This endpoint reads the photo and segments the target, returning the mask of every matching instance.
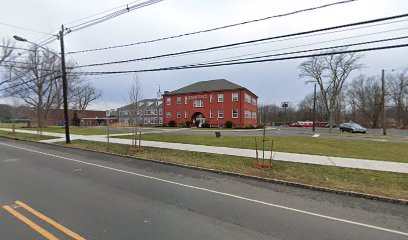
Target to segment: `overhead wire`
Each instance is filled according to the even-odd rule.
[[[147,60],[166,57],[175,56],[193,53],[200,52],[205,52],[211,50],[220,49],[248,44],[261,42],[278,39],[311,34],[316,33],[339,29],[368,24],[386,21],[395,19],[404,18],[408,16],[408,14],[398,15],[389,17],[373,19],[371,20],[358,22],[330,27],[323,28],[306,31],[288,34],[259,39],[235,43],[204,48],[191,50],[165,54],[147,57],[123,60],[107,62],[100,63],[96,63],[78,66],[78,68],[88,67],[92,67],[106,65],[127,63],[130,62]]]
[[[69,32],[73,32],[81,30],[106,21],[124,14],[134,10],[152,5],[164,1],[162,0],[150,0],[131,6],[129,6],[125,8],[101,17],[91,20],[72,26],[68,26],[67,29],[69,29]]]
[[[284,50],[302,47],[309,46],[326,43],[335,42],[350,39],[375,35],[393,32],[404,30],[408,29],[408,27],[402,27],[404,28],[390,29],[392,30],[381,31],[365,34],[356,35],[348,37],[332,39],[330,40],[321,41],[305,44],[298,45],[287,47],[270,50],[255,52],[256,53],[251,53],[238,55],[211,60],[210,62],[222,60],[233,59],[239,57],[251,56],[270,52],[274,52]]]
[[[1,22],[0,21],[0,25],[1,25],[14,28],[23,30],[28,31],[34,32],[45,35],[51,35],[51,34],[41,31],[39,31],[34,29],[23,27],[16,26],[14,25]]]
[[[356,43],[347,44],[334,46],[326,47],[321,48],[304,50],[289,52],[285,53],[273,54],[266,55],[247,58],[234,59],[225,61],[215,61],[209,63],[214,64],[229,62],[233,62],[247,60],[263,58],[275,56],[290,55],[294,54],[312,52],[329,50],[341,48],[346,48],[355,46],[371,44],[384,42],[401,40],[406,39],[408,38],[408,36],[403,36],[401,37],[397,37],[385,39],[375,40]],[[201,63],[195,64],[196,65],[209,64],[206,62]]]
[[[213,28],[209,29],[203,30],[187,33],[166,37],[150,40],[139,42],[120,45],[106,47],[70,52],[67,54],[72,54],[88,52],[105,50],[119,48],[126,47],[143,44],[156,42],[166,40],[184,37],[204,33],[206,33],[218,30],[239,26],[247,24],[252,23],[268,20],[275,18],[283,17],[301,13],[315,10],[325,8],[332,6],[337,5],[348,3],[356,1],[357,0],[348,0],[322,5],[318,6],[294,11],[267,17],[242,22]]]
[[[110,12],[110,11],[125,7],[126,7],[131,4],[142,1],[140,0],[135,0],[137,1],[130,2],[127,4],[116,7],[106,10],[105,11],[94,14],[84,17],[83,17],[79,19],[73,20],[64,24],[65,25],[67,25],[84,20],[90,18],[100,15],[104,14],[105,13]]]
[[[221,63],[208,64],[200,65],[188,65],[178,66],[159,68],[148,69],[134,70],[112,71],[90,72],[74,72],[70,75],[103,75],[114,74],[131,73],[152,72],[187,69],[203,68],[223,66],[236,65],[257,63],[270,62],[288,60],[306,58],[322,56],[327,56],[340,54],[353,53],[365,52],[382,50],[399,48],[408,47],[408,44],[398,44],[396,45],[392,45],[376,47],[360,49],[348,50],[344,50],[340,51],[319,53],[305,55],[301,55],[288,57],[276,58],[272,58],[256,60],[235,62]]]

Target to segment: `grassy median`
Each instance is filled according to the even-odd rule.
[[[88,127],[84,127],[70,126],[70,133],[72,134],[85,135],[106,135],[107,131],[105,127],[94,127],[90,128]],[[48,126],[50,127],[46,127],[42,128],[42,131],[45,132],[61,133],[65,133],[65,127],[61,126]],[[128,132],[123,131],[112,131],[111,129],[110,134],[126,133]],[[24,130],[29,130],[36,131],[39,129],[34,127],[32,128],[24,128]]]
[[[55,137],[35,134],[19,133],[14,133],[10,132],[0,131],[0,136],[2,136],[17,139],[33,141],[38,141],[43,140],[54,139]]]
[[[391,173],[376,171],[363,170],[317,165],[274,161],[274,169],[270,170],[257,169],[253,167],[253,163],[254,159],[250,158],[213,154],[175,150],[144,147],[142,152],[129,152],[129,145],[110,144],[109,152],[128,155],[145,159],[149,159],[200,167],[220,170],[262,177],[291,181],[306,184],[343,190],[360,192],[402,199],[408,199],[408,179],[407,174]],[[68,146],[72,147],[95,150],[102,152],[106,152],[106,144],[98,142],[75,140]],[[65,145],[63,142],[59,144]]]
[[[402,142],[380,142],[369,140],[338,139],[334,138],[318,138],[294,136],[275,136],[267,138],[274,140],[274,151],[308,154],[330,156],[368,159],[377,160],[400,162],[408,163],[408,143]],[[166,142],[183,143],[214,146],[231,147],[249,149],[255,149],[255,138],[248,136],[223,136],[220,138],[215,138],[214,136],[204,135],[172,134],[143,134],[141,140],[146,140]],[[131,136],[123,136],[119,138],[131,138]],[[269,146],[270,142],[266,145]],[[257,139],[260,140],[259,136]]]

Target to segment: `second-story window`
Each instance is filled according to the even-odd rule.
[[[181,97],[177,97],[177,105],[180,105],[181,103]]]
[[[204,101],[202,100],[194,100],[194,107],[203,107],[203,105]]]
[[[189,103],[188,102],[188,98],[189,97],[185,96],[185,104]]]
[[[171,105],[171,97],[167,97],[166,99],[166,103],[167,105]]]
[[[218,102],[224,102],[224,94],[218,94]]]
[[[232,101],[234,102],[238,102],[238,93],[232,93]]]

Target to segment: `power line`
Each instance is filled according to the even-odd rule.
[[[10,46],[2,45],[0,45],[1,48],[7,48],[19,50],[31,51],[35,51],[33,49],[23,48]]]
[[[285,53],[266,55],[260,56],[247,58],[235,59],[224,61],[201,63],[195,64],[192,66],[196,65],[211,64],[215,64],[239,61],[257,59],[262,58],[279,56],[286,55],[290,55],[294,54],[311,52],[322,51],[333,49],[346,48],[354,46],[364,45],[378,43],[390,41],[394,41],[406,39],[408,38],[408,36],[403,36],[401,37],[396,37],[392,38],[384,39],[369,41],[362,42],[349,44],[335,46],[312,49],[296,51]]]
[[[107,15],[91,20],[66,28],[69,29],[68,33],[78,31],[106,21],[124,14],[137,9],[152,5],[160,2],[164,0],[151,0],[131,6],[129,6],[123,9]]]
[[[275,18],[283,17],[301,13],[315,10],[325,8],[332,6],[337,5],[348,3],[356,1],[357,0],[345,0],[347,1],[342,1],[323,5],[315,7],[298,10],[291,12],[286,13],[267,17],[253,20],[246,21],[238,23],[223,26],[209,29],[203,30],[177,35],[166,37],[145,41],[134,43],[120,45],[107,47],[97,48],[72,52],[68,52],[68,54],[82,53],[87,52],[105,50],[119,48],[126,47],[143,44],[156,42],[166,40],[178,38],[188,36],[220,30],[252,23],[268,20]]]
[[[403,27],[405,28],[399,28],[385,31],[381,31],[372,33],[357,35],[349,37],[339,38],[325,41],[315,42],[312,43],[299,45],[287,47],[276,49],[258,52],[254,53],[244,54],[228,57],[216,59],[215,60],[207,61],[208,62],[218,61],[222,60],[233,59],[239,57],[251,56],[264,53],[273,52],[290,49],[302,47],[315,45],[318,44],[333,42],[349,39],[374,35],[386,33],[398,31],[408,29],[408,27]],[[207,62],[203,62],[201,63],[205,63]]]
[[[51,35],[51,34],[44,32],[28,28],[22,27],[17,26],[5,23],[1,23],[0,21],[0,25],[2,25],[10,27],[19,29],[23,30],[28,31],[39,33],[45,35]]]
[[[110,11],[118,9],[124,7],[128,7],[128,5],[138,2],[142,1],[141,0],[138,0],[131,2],[125,5],[122,5],[118,7],[113,8],[106,10],[105,11],[90,15],[90,16],[85,17],[75,20],[69,22],[63,25],[67,25],[77,22],[93,17],[100,15],[101,15]]]
[[[380,18],[371,20],[336,26],[312,30],[301,32],[283,35],[253,40],[248,41],[216,46],[212,47],[198,49],[179,52],[160,55],[148,57],[132,59],[99,63],[90,64],[86,65],[78,66],[78,68],[99,66],[106,65],[126,63],[130,62],[147,60],[166,57],[182,55],[193,53],[209,51],[210,50],[220,49],[237,46],[244,45],[252,43],[262,42],[275,39],[278,39],[304,35],[321,32],[349,27],[369,24],[373,23],[386,21],[394,19],[403,18],[408,16],[408,14],[404,14],[402,15],[398,15],[384,18]]]
[[[236,65],[258,63],[279,61],[297,59],[313,57],[335,55],[339,54],[354,53],[365,52],[382,50],[399,48],[408,47],[408,44],[400,44],[398,45],[392,45],[377,47],[361,49],[349,50],[345,50],[334,52],[321,53],[305,55],[294,56],[290,57],[278,58],[271,58],[267,59],[257,60],[238,62],[222,63],[216,64],[194,65],[188,65],[171,67],[148,69],[136,70],[114,71],[92,72],[78,72],[76,73],[74,72],[69,75],[102,75],[115,74],[130,73],[153,72],[175,70],[189,69],[202,68],[214,67],[223,66]]]

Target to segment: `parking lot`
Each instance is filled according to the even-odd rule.
[[[378,141],[404,142],[408,142],[408,130],[392,129],[387,129],[387,136],[382,135],[382,129],[367,129],[367,134],[361,134],[341,133],[339,128],[334,128],[331,134],[328,128],[316,128],[316,133],[312,132],[312,128],[306,127],[281,127],[268,127],[266,130],[266,136],[308,136],[312,137],[314,134],[318,134],[322,138],[358,139]],[[193,128],[166,128],[158,127],[156,128],[138,128],[139,131],[145,134],[153,133],[174,134],[206,135],[211,135],[215,136],[215,132],[220,131],[222,136],[262,136],[262,129],[218,129],[210,128],[212,129],[200,128],[201,129]],[[123,130],[131,132],[134,128],[115,128],[115,130]]]

